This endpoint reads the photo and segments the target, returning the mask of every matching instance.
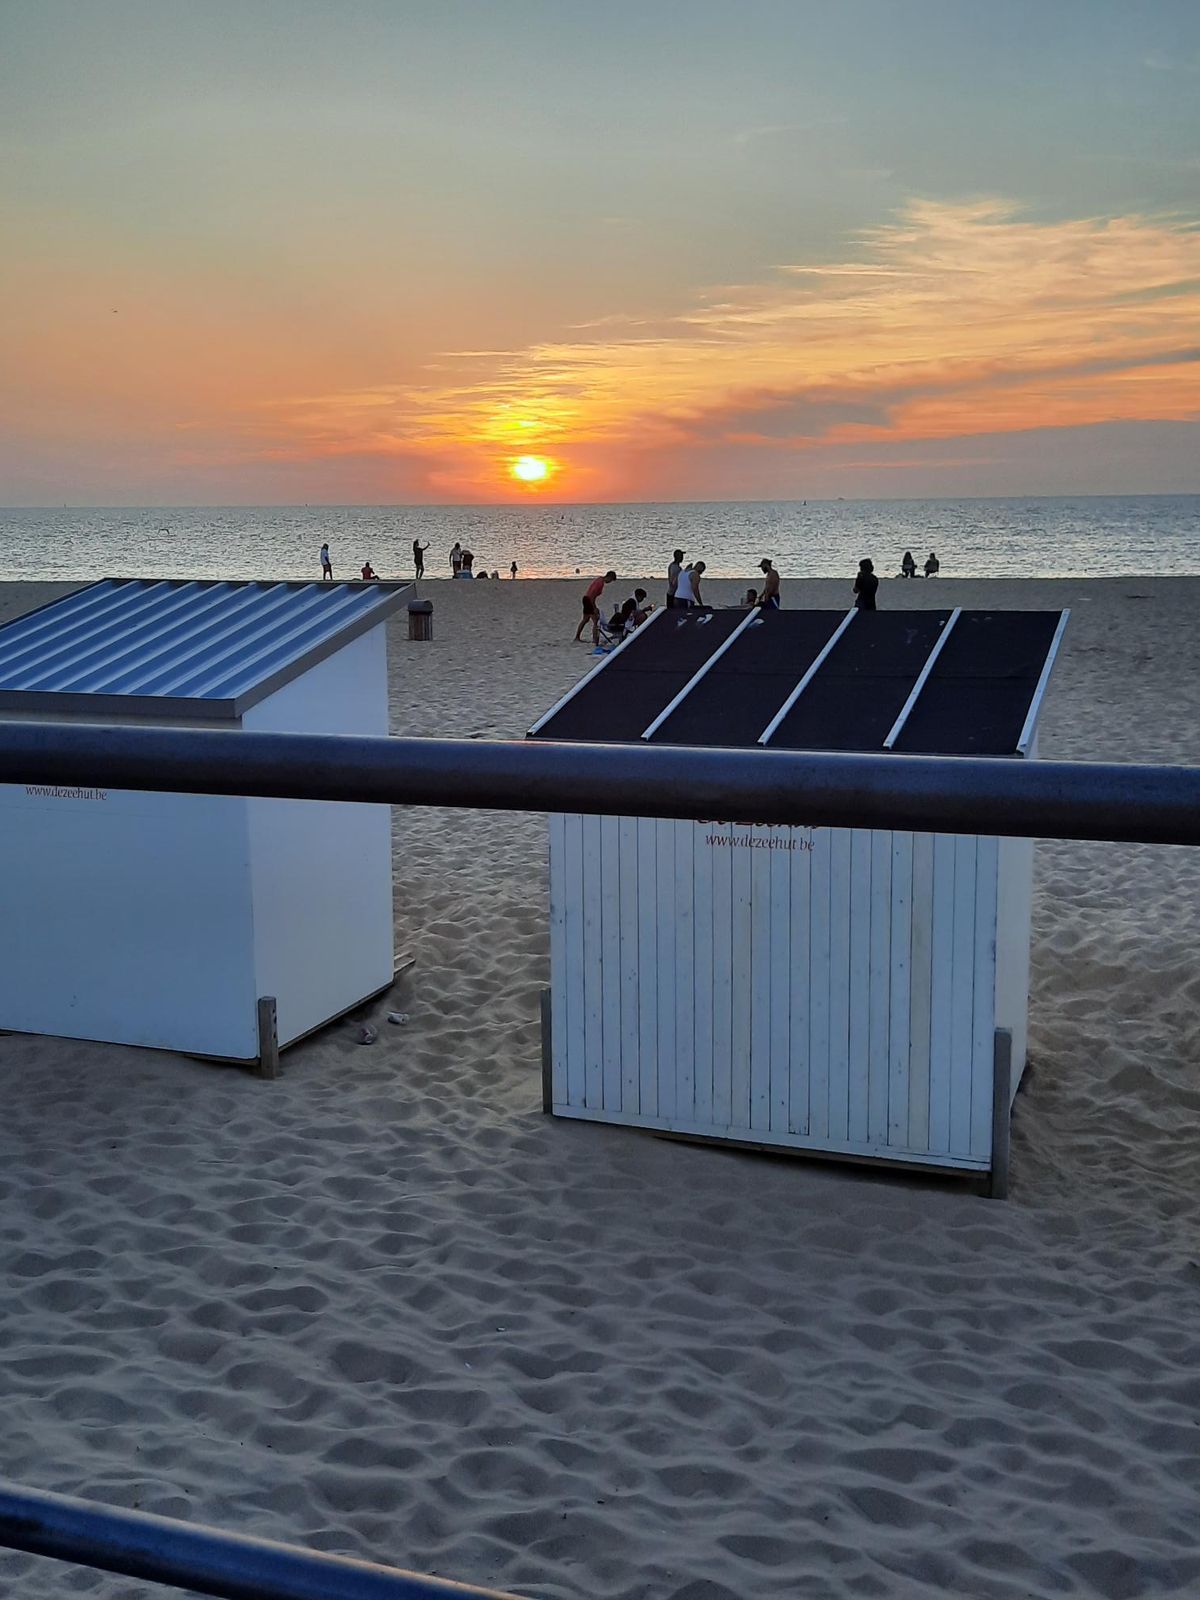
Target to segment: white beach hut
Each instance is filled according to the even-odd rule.
[[[273,1067],[277,1051],[389,985],[394,975],[390,808],[380,806],[11,784],[0,787],[0,1029],[149,1046]],[[0,627],[0,719],[349,734],[388,733],[385,621],[407,591],[402,585],[105,580]]]
[[[832,828],[750,827],[725,822],[557,815],[550,820],[551,983],[545,1052],[546,1104],[556,1114],[722,1141],[982,1173],[1006,1167],[1008,1110],[1025,1064],[1033,845],[1026,840]],[[782,749],[1035,757],[1038,714],[1068,613],[926,610],[905,612],[657,613],[529,731],[536,738]]]

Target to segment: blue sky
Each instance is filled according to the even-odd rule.
[[[815,479],[831,494],[1004,492],[1004,435],[1014,437],[1012,492],[1196,488],[1197,363],[1175,358],[1198,346],[1196,234],[1200,205],[1200,5],[939,0],[752,3],[230,4],[5,3],[0,4],[0,199],[7,326],[0,327],[0,462],[11,502],[274,499],[609,498],[788,496]],[[737,420],[799,399],[825,430],[759,437]],[[1085,396],[1028,375],[1112,359]],[[545,485],[524,489],[507,471],[517,446],[551,463]],[[844,288],[861,271],[863,339],[856,342]],[[933,392],[960,396],[961,432],[953,435]],[[1119,484],[1112,484],[1111,429],[1126,429]],[[1100,251],[1104,304],[1083,289]]]

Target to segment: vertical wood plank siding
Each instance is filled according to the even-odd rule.
[[[995,839],[834,829],[750,828],[732,824],[568,816],[550,818],[553,1093],[556,1112],[759,1143],[986,1168],[991,1144],[993,1032],[997,1024],[997,919],[1012,901],[1010,920],[1027,919],[1028,891],[1017,885],[1000,894],[1000,870],[1013,861]],[[1020,928],[999,936],[1019,944]]]
[[[549,869],[551,970],[556,976],[568,970],[566,947],[567,904],[569,899],[579,906],[579,895],[567,895],[564,882],[568,864],[566,845],[568,817],[552,814],[549,819]],[[568,1011],[572,998],[569,985],[562,985],[557,1004],[551,1006],[552,1099],[556,1104],[568,1100],[570,1095],[568,1042],[571,1036]]]

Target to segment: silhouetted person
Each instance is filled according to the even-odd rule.
[[[764,587],[756,602],[761,609],[780,609],[779,575],[769,558],[764,558],[760,563],[760,569],[765,575]]]
[[[367,581],[378,579],[378,575],[374,570],[369,561],[366,561],[362,567],[361,572],[362,579]]]
[[[916,574],[916,565],[915,560],[910,550],[905,550],[901,565],[901,577],[909,579],[914,578]]]
[[[412,547],[415,572],[416,579],[421,579],[424,574],[424,567],[423,554],[429,547],[427,542],[424,546],[415,538]]]
[[[877,610],[876,597],[879,581],[870,559],[865,558],[860,561],[858,573],[854,582],[855,606],[862,610]]]
[[[924,565],[924,574],[927,579],[937,575],[940,570],[940,563],[935,553],[931,551]]]
[[[320,561],[322,572],[322,581],[327,579],[332,580],[333,576],[330,553],[328,543],[323,543],[320,550]]]
[[[678,584],[685,552],[677,548],[673,553],[673,558],[668,567],[666,601],[666,607],[670,609],[675,607]]]

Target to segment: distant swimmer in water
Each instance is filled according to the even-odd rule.
[[[320,561],[322,572],[322,580],[333,580],[333,574],[330,553],[328,543],[323,543],[320,550]]]

